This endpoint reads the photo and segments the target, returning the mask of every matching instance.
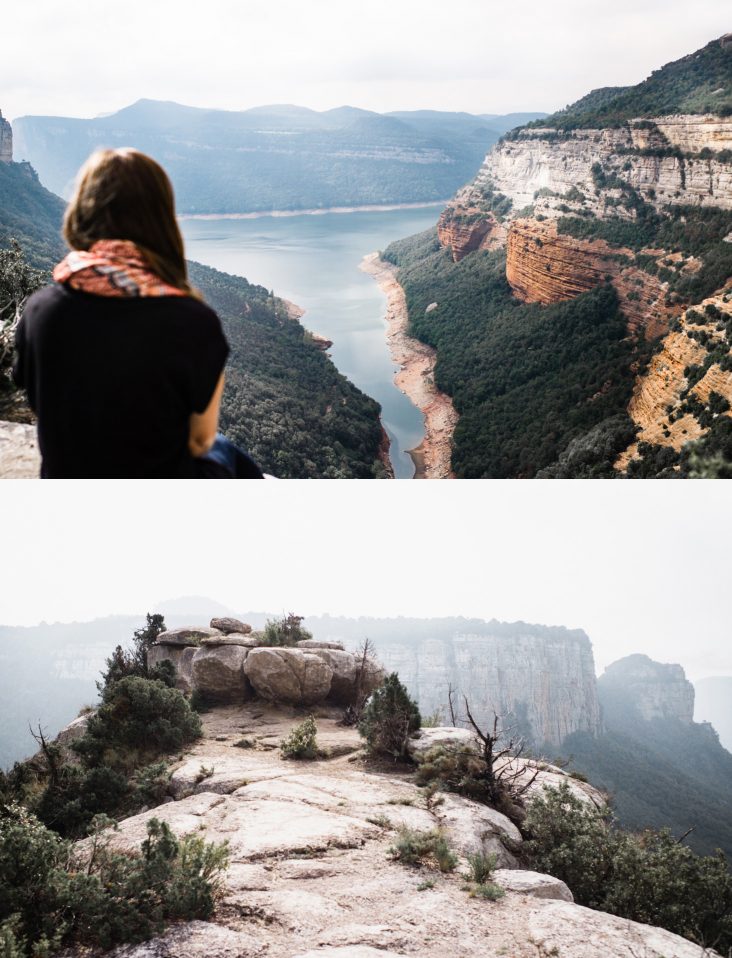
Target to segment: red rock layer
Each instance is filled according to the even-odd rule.
[[[524,301],[548,304],[569,300],[609,280],[617,291],[621,307],[628,321],[628,329],[636,336],[643,329],[651,338],[667,332],[671,319],[680,312],[680,308],[666,305],[666,287],[659,279],[632,265],[635,256],[632,250],[612,248],[602,240],[586,241],[558,232],[554,220],[519,219],[512,222],[508,233],[506,277],[516,295]]]
[[[438,222],[438,237],[442,247],[451,249],[454,262],[458,262],[470,252],[486,247],[486,243],[496,231],[499,225],[491,214],[487,214],[474,207],[456,209],[448,206],[442,213]]]

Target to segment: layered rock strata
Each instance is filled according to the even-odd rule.
[[[654,338],[666,332],[672,319],[682,311],[682,306],[668,302],[668,283],[634,265],[637,256],[631,249],[612,247],[603,240],[580,240],[567,234],[558,233],[556,221],[549,219],[541,221],[532,218],[514,219],[508,232],[507,247],[506,277],[517,297],[526,302],[549,304],[567,300],[609,281],[618,293],[619,304],[627,319],[629,330],[637,336],[642,329],[647,337]]]
[[[732,287],[728,287],[686,311],[672,330],[663,339],[662,348],[652,357],[647,370],[636,382],[628,411],[639,430],[637,440],[621,454],[615,464],[616,469],[623,471],[638,454],[638,443],[642,441],[679,450],[688,442],[705,435],[712,420],[718,415],[729,416],[732,409],[732,344],[727,336],[726,325],[732,318]],[[717,399],[717,412],[709,412],[712,393],[730,405],[723,411]],[[698,421],[698,402],[708,413],[708,418]]]

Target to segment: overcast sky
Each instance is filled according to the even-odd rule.
[[[5,484],[0,561],[0,624],[85,620],[114,613],[143,613],[163,599],[204,594],[237,610],[298,611],[302,614],[439,616],[459,615],[581,627],[591,635],[599,668],[630,652],[644,652],[661,661],[681,661],[691,678],[732,673],[729,549],[732,533],[729,487],[725,482],[509,482],[303,482],[219,483],[215,498],[208,483],[73,482]]]
[[[123,5],[89,4],[87,0],[36,0],[3,4],[0,70],[0,108],[9,119],[28,114],[87,116],[113,111],[142,97],[173,100],[193,105],[235,109],[286,101],[320,109],[347,104],[381,111],[426,108],[498,113],[527,110],[554,111],[598,86],[635,84],[663,64],[691,52],[732,28],[729,0],[616,0],[600,3],[583,0],[523,0],[522,4],[491,0],[222,0],[129,0]]]

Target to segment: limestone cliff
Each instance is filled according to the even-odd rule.
[[[10,163],[13,159],[13,152],[12,129],[10,124],[2,115],[2,111],[0,111],[0,163]]]
[[[559,746],[565,737],[578,730],[597,734],[600,724],[593,655],[590,641],[583,631],[527,625],[488,622],[478,631],[444,633],[436,626],[432,638],[378,640],[379,657],[388,671],[396,671],[419,703],[423,715],[439,710],[446,716],[449,686],[453,687],[458,713],[463,714],[463,697],[467,696],[472,710],[480,721],[492,721],[494,712],[517,724],[519,732],[538,745]]]
[[[608,282],[615,288],[635,355],[630,371],[642,370],[627,410],[645,443],[672,448],[680,456],[684,443],[706,435],[714,418],[730,411],[729,349],[725,330],[711,322],[694,332],[680,316],[690,306],[703,311],[710,306],[729,317],[732,228],[732,123],[729,44],[723,37],[692,56],[664,68],[636,87],[587,98],[539,125],[533,124],[508,133],[489,153],[474,181],[462,189],[444,211],[437,228],[439,240],[456,262],[475,251],[506,245],[506,278],[515,296],[524,302],[548,305],[566,301]],[[648,104],[719,102],[719,112],[648,112]],[[645,373],[645,341],[664,340]],[[615,464],[622,473],[639,453],[635,443]],[[704,379],[689,382],[684,370],[704,366]],[[689,89],[696,89],[697,101],[683,98]]]
[[[694,687],[686,678],[682,665],[657,662],[642,654],[633,654],[617,661],[608,667],[598,681],[602,693],[614,693],[621,696],[628,706],[634,708],[643,720],[664,719],[677,719],[685,723],[693,722],[694,702]]]

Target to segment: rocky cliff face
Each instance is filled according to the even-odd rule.
[[[694,687],[686,678],[683,668],[679,665],[656,662],[643,654],[634,654],[617,661],[608,667],[598,681],[602,693],[620,695],[629,706],[635,709],[644,720],[662,719],[676,719],[685,723],[693,722],[694,702]]]
[[[519,732],[539,745],[559,746],[566,736],[576,731],[598,733],[600,722],[593,657],[590,641],[583,632],[515,624],[487,623],[484,634],[457,633],[412,641],[379,642],[379,656],[388,671],[396,671],[418,702],[423,715],[439,710],[447,715],[448,689],[452,686],[459,715],[464,713],[463,696],[467,697],[476,720],[486,723],[492,722],[494,712],[503,717],[505,724],[516,723]]]
[[[559,233],[555,219],[518,218],[511,223],[507,238],[506,277],[516,296],[526,302],[549,304],[570,299],[609,280],[618,294],[619,304],[627,319],[629,329],[635,336],[644,331],[645,335],[655,337],[666,331],[672,318],[681,312],[681,306],[667,301],[667,283],[634,265],[637,256],[631,249],[611,247],[603,240],[580,240],[568,234]],[[658,251],[653,251],[654,258],[659,259]]]
[[[2,111],[0,111],[0,162],[9,163],[13,161],[13,152],[12,129],[10,124],[2,115]]]
[[[550,129],[534,129],[519,131],[514,138],[502,141],[489,154],[475,181],[458,195],[460,206],[476,195],[486,183],[510,199],[516,211],[533,203],[539,190],[562,195],[575,188],[590,194],[592,209],[601,214],[603,209],[602,197],[593,201],[595,186],[592,169],[598,163],[606,170],[619,176],[658,208],[670,203],[685,203],[732,209],[732,167],[727,153],[732,147],[732,119],[713,116],[667,116],[635,121],[623,127],[610,129],[561,131]]]
[[[732,285],[683,313],[662,343],[662,348],[653,356],[646,372],[637,380],[628,409],[630,415],[639,428],[638,440],[622,453],[615,465],[621,472],[638,454],[638,443],[646,442],[679,450],[687,442],[705,435],[716,418],[732,410],[732,365],[727,326],[732,320]]]

